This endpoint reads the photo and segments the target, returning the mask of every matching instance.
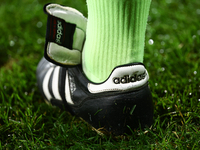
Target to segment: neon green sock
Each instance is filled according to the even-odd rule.
[[[104,82],[109,76],[111,72],[116,66],[136,62],[143,62],[144,48],[144,43],[147,20],[148,17],[151,0],[87,0],[88,10],[88,20],[85,46],[83,51],[83,55],[82,59],[84,72],[88,78],[90,80],[96,83]]]

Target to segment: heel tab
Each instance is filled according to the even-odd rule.
[[[88,90],[92,93],[97,93],[113,91],[120,91],[131,90],[135,90],[141,87],[147,83],[149,79],[149,76],[147,71],[143,64],[139,63],[135,64],[131,64],[119,66],[113,69],[112,73],[111,74],[105,82],[97,84],[93,83],[88,83]]]

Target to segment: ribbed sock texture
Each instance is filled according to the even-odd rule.
[[[144,48],[144,43],[147,20],[148,17],[151,0],[87,0],[88,10],[88,20],[85,46],[83,52],[83,68],[84,72],[90,81],[97,83],[105,81],[109,76],[112,71],[116,66],[136,62],[143,62]]]

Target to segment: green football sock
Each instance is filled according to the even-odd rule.
[[[88,10],[88,21],[86,35],[86,40],[82,58],[83,66],[83,70],[89,80],[93,82],[98,83],[105,81],[109,76],[111,72],[116,66],[130,63],[139,62],[143,62],[145,33],[151,0],[87,0]]]

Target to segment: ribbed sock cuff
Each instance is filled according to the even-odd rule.
[[[148,15],[150,6],[151,0],[87,0],[88,8],[88,20],[86,38],[85,48],[83,53],[83,68],[86,75],[91,81],[96,82],[102,82],[107,79],[114,67],[124,64],[135,62],[142,62],[144,53],[144,40]]]

